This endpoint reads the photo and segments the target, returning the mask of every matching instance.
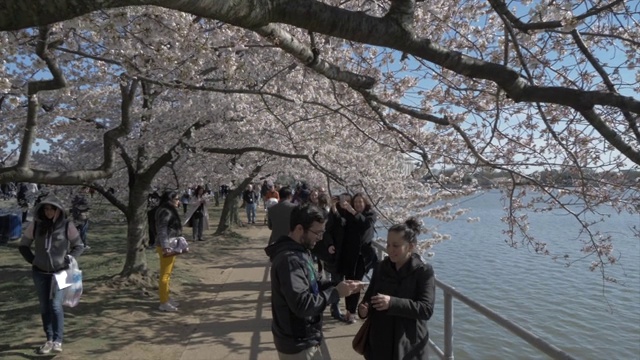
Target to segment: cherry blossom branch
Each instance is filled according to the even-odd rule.
[[[33,144],[36,137],[39,106],[38,95],[39,91],[52,91],[67,87],[66,79],[49,47],[49,40],[50,28],[45,26],[39,28],[35,50],[38,57],[43,60],[52,76],[52,79],[44,80],[33,80],[28,83],[27,90],[28,102],[26,122],[20,150],[20,154],[17,165],[0,169],[0,180],[11,178],[14,181],[22,179],[30,179],[30,181],[54,184],[80,184],[87,180],[106,177],[111,169],[111,165],[108,161],[108,157],[105,157],[105,163],[101,169],[92,171],[84,170],[67,172],[47,171],[30,168],[30,162]]]
[[[258,147],[227,148],[214,147],[204,147],[199,150],[209,153],[232,155],[240,155],[251,152],[259,152],[280,157],[303,160],[310,164],[314,168],[329,177],[333,180],[341,184],[345,182],[343,179],[329,170],[325,167],[319,164],[315,157],[317,157],[315,153],[310,156],[306,154],[293,154],[275,150]]]
[[[32,147],[36,137],[38,113],[39,109],[38,92],[43,91],[48,91],[60,89],[66,87],[66,80],[56,61],[53,57],[48,47],[49,33],[49,26],[44,26],[39,28],[35,51],[37,56],[44,61],[53,78],[49,80],[32,80],[28,82],[27,91],[28,101],[27,118],[22,140],[20,155],[16,168],[28,170],[32,152]]]
[[[596,91],[587,91],[558,87],[531,86],[520,77],[518,72],[505,66],[476,59],[442,47],[427,39],[418,39],[393,19],[373,17],[361,12],[349,11],[318,1],[300,1],[263,0],[259,5],[249,0],[230,2],[174,0],[145,0],[73,1],[74,6],[70,6],[70,0],[34,0],[24,4],[22,0],[5,0],[5,7],[0,12],[0,30],[12,30],[61,21],[98,10],[127,6],[154,5],[186,12],[198,16],[215,19],[248,29],[257,29],[266,36],[273,35],[286,43],[293,38],[269,23],[283,23],[296,26],[310,31],[377,46],[382,46],[398,50],[426,60],[467,77],[492,81],[505,90],[508,97],[517,102],[542,102],[562,105],[578,109],[588,109],[598,105],[610,106],[640,114],[640,101],[629,97]],[[313,54],[306,50],[296,56],[307,63],[313,59]],[[589,16],[601,8],[591,9]],[[606,7],[615,6],[618,0]]]
[[[275,24],[271,24],[259,28],[251,29],[299,60],[304,64],[310,68],[330,79],[345,83],[354,88],[359,88],[370,89],[375,85],[376,80],[368,76],[361,75],[340,69],[339,67],[319,58],[319,54],[314,53],[313,49],[302,43],[291,34]]]
[[[379,103],[397,111],[404,114],[408,115],[417,119],[425,120],[439,125],[451,125],[447,117],[439,117],[416,110],[409,107],[405,105],[395,102],[381,99],[376,95],[369,91],[359,90],[359,91],[365,99]]]
[[[130,77],[143,80],[149,83],[159,85],[170,88],[198,91],[214,92],[228,94],[264,95],[273,97],[288,102],[294,102],[294,100],[277,93],[269,92],[260,90],[225,88],[216,87],[201,85],[195,85],[176,81],[174,82],[170,82],[162,81],[139,75],[129,75]]]
[[[610,79],[607,73],[598,61],[589,50],[580,35],[578,31],[574,29],[571,31],[571,35],[580,50],[600,76],[609,91],[613,93],[618,93],[614,85]],[[636,140],[640,141],[640,131],[638,127],[637,118],[633,116],[628,110],[622,110],[622,113],[636,137]],[[601,119],[597,119],[602,123]],[[592,124],[592,126],[596,126]]]
[[[599,7],[596,6],[588,10],[584,13],[580,15],[564,21],[559,20],[540,22],[527,23],[523,22],[510,11],[506,3],[502,0],[487,0],[495,12],[503,16],[516,28],[521,31],[526,32],[533,30],[540,30],[555,29],[564,27],[567,22],[572,23],[576,23],[587,18],[612,9],[616,6],[624,3],[624,0],[617,0]]]

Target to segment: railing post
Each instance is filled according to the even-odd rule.
[[[444,349],[445,359],[454,360],[453,343],[453,297],[450,293],[445,291],[444,296]]]

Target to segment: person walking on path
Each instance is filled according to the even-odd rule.
[[[280,360],[322,360],[323,356],[320,347],[323,338],[322,329],[323,313],[328,304],[334,303],[340,298],[359,291],[364,285],[357,281],[343,281],[335,285],[328,281],[320,279],[315,269],[309,252],[322,237],[326,218],[326,213],[315,205],[297,207],[291,212],[290,233],[278,239],[275,243],[268,246],[265,250],[272,263],[270,272],[271,278],[272,308],[272,331],[276,348]]]
[[[209,229],[209,215],[206,207],[207,203],[205,196],[205,191],[202,186],[198,185],[195,191],[189,206],[189,212],[186,214],[184,223],[192,227],[192,237],[193,241],[203,241],[203,231]]]
[[[417,237],[420,232],[420,225],[415,218],[410,218],[402,224],[397,224],[388,229],[387,242],[388,257],[375,267],[371,282],[358,309],[358,313],[361,318],[370,317],[370,322],[368,341],[365,347],[365,360],[426,360],[429,335],[427,324],[433,313],[435,300],[435,278],[432,266],[423,262],[419,255],[413,252],[417,246]]]
[[[190,197],[189,190],[185,190],[180,199],[183,209],[183,214],[186,214],[188,209],[188,206],[190,201]]]
[[[162,196],[160,205],[156,211],[156,234],[157,252],[159,256],[160,264],[159,287],[158,291],[160,300],[159,311],[174,312],[178,310],[178,303],[170,298],[169,284],[175,261],[176,255],[172,254],[172,250],[170,244],[170,239],[182,236],[182,226],[179,215],[177,210],[180,206],[180,199],[178,193],[174,191],[165,191]]]
[[[253,189],[253,187],[250,183],[246,188],[242,195],[243,204],[244,204],[248,220],[247,224],[255,224],[257,204],[259,197],[259,193],[256,193]]]
[[[72,200],[72,207],[70,212],[72,216],[75,225],[78,230],[85,250],[91,249],[87,243],[87,235],[89,227],[89,213],[90,207],[88,202],[84,194],[88,191],[84,188],[82,188],[79,193],[74,196]]]
[[[34,283],[39,301],[42,323],[47,342],[38,349],[38,353],[45,354],[52,352],[62,352],[62,347],[64,328],[64,312],[62,306],[64,294],[57,284],[54,274],[68,268],[71,260],[69,256],[76,258],[80,256],[84,250],[80,235],[72,221],[68,220],[61,202],[54,194],[50,194],[34,208],[34,220],[28,226],[19,244],[19,250],[24,259],[32,265],[32,274]],[[31,249],[32,244],[34,245],[34,253]]]
[[[267,213],[268,220],[267,222],[268,228],[272,231],[269,240],[269,244],[273,243],[279,238],[288,234],[290,230],[290,215],[293,209],[296,205],[291,201],[292,197],[292,192],[290,187],[286,186],[279,189],[279,194],[280,202],[277,204],[270,207]]]

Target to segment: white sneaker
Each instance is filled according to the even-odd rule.
[[[160,304],[159,309],[160,311],[169,312],[174,312],[178,311],[178,308],[173,305],[169,302],[165,302],[167,303]]]
[[[38,351],[39,354],[48,354],[52,351],[54,344],[52,341],[46,341],[46,343],[39,348]]]
[[[168,303],[175,307],[176,307],[180,306],[180,303],[178,301],[171,298],[169,298]]]

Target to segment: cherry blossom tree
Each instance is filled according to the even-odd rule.
[[[0,178],[64,184],[86,183],[115,174],[124,148],[139,150],[121,159],[128,170],[135,161],[148,166],[165,155],[192,170],[192,158],[213,169],[235,161],[243,164],[231,171],[238,180],[247,179],[256,167],[268,174],[285,168],[299,176],[327,177],[340,187],[366,190],[383,216],[393,222],[411,213],[446,220],[462,214],[442,199],[468,192],[461,182],[465,175],[491,169],[508,174],[506,234],[514,246],[525,243],[541,253],[553,253],[546,240],[529,237],[524,211],[561,207],[586,229],[583,251],[594,256],[593,270],[615,262],[611,236],[591,231],[582,216],[603,204],[611,204],[619,211],[635,211],[639,186],[628,177],[640,164],[638,117],[640,113],[638,59],[638,2],[534,1],[512,3],[496,0],[483,2],[345,1],[152,1],[8,0],[0,11],[1,50],[6,62],[0,70],[0,110],[7,119],[1,133],[8,140],[22,134],[19,161],[1,170]],[[104,151],[75,170],[46,169],[29,164],[38,121],[48,126],[37,126],[39,138],[75,140],[79,133],[64,126],[81,126]],[[540,175],[554,170],[570,176],[571,183],[549,182]],[[413,158],[420,166],[408,174],[397,168],[404,158]],[[182,174],[185,179],[201,176],[196,169]],[[580,210],[567,206],[577,198],[583,203]],[[524,197],[532,186],[540,196]],[[450,176],[436,170],[455,168]],[[130,170],[129,182],[140,177]],[[137,250],[131,237],[129,252]]]

